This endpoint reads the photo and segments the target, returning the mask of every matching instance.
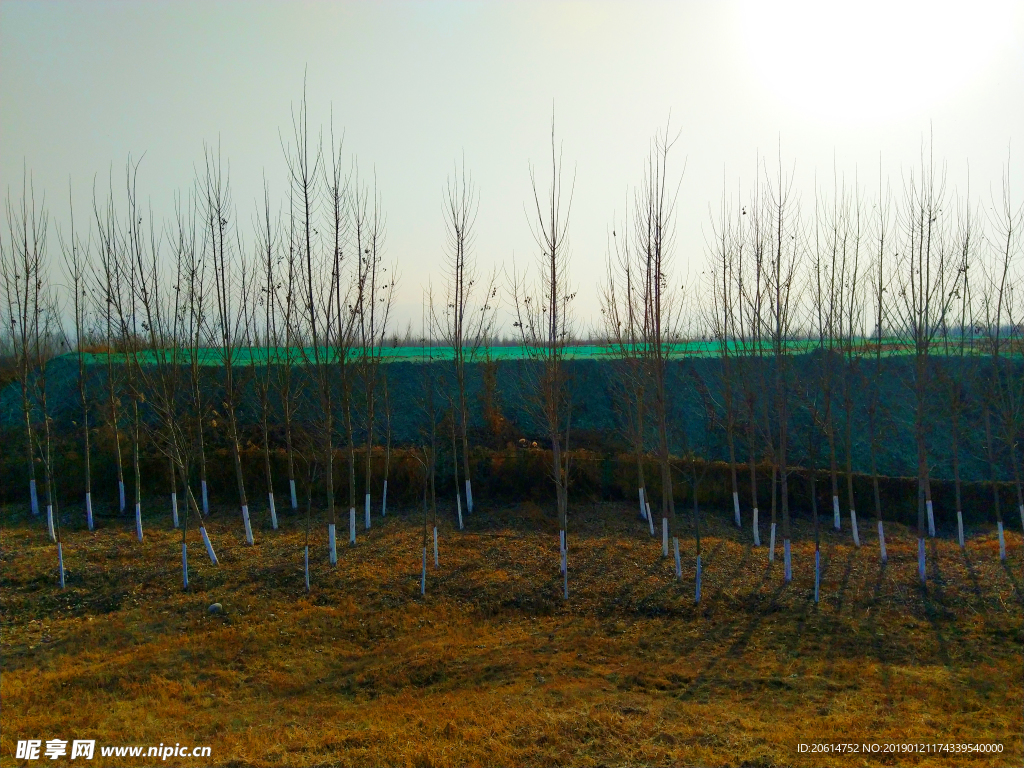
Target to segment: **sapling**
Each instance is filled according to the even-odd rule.
[[[790,541],[789,472],[788,462],[790,366],[788,340],[792,337],[795,296],[793,291],[798,259],[802,248],[799,220],[792,209],[790,200],[792,179],[783,177],[780,161],[778,180],[774,188],[769,181],[769,212],[772,224],[769,240],[770,253],[767,274],[768,302],[768,334],[772,349],[774,382],[773,387],[778,425],[778,448],[777,461],[783,529],[784,580],[789,583],[792,578],[791,550]]]
[[[262,279],[258,297],[251,308],[251,314],[246,326],[246,333],[249,340],[251,375],[260,407],[259,411],[269,515],[273,530],[278,529],[270,454],[270,396],[274,367],[282,364],[277,354],[276,290],[274,268],[274,257],[277,244],[277,236],[271,225],[269,194],[265,184],[263,213],[257,220],[257,256]],[[254,346],[265,348],[266,354],[259,371]],[[258,318],[258,309],[263,307],[263,318]]]
[[[14,207],[10,199],[6,200],[8,231],[8,243],[0,239],[0,276],[3,280],[5,321],[11,338],[21,398],[21,408],[25,429],[25,455],[31,511],[34,517],[40,514],[35,469],[35,404],[33,394],[33,340],[38,333],[40,298],[43,281],[43,254],[41,245],[45,237],[47,225],[45,214],[36,207],[34,186],[30,184],[26,173],[24,177],[20,206]]]
[[[83,442],[85,505],[86,517],[88,530],[92,531],[94,527],[91,487],[91,467],[90,414],[84,349],[85,345],[85,326],[88,313],[88,294],[86,283],[90,269],[90,250],[88,241],[84,246],[76,236],[74,226],[74,211],[69,187],[70,237],[66,243],[59,231],[65,274],[72,297],[72,308],[74,316],[75,336],[75,347],[78,365],[78,388],[82,411],[81,422]]]
[[[918,518],[917,528],[918,576],[923,585],[926,581],[925,534],[934,528],[933,520],[929,518],[930,526],[925,527],[926,502],[930,501],[929,463],[927,441],[927,409],[932,367],[930,359],[938,331],[945,323],[954,294],[942,292],[951,282],[948,272],[958,266],[949,249],[942,241],[946,224],[944,216],[944,180],[936,178],[931,161],[926,166],[923,157],[920,177],[910,173],[905,184],[905,200],[902,221],[902,241],[898,246],[897,286],[898,298],[893,307],[900,335],[911,348],[913,357],[914,435],[917,456]]]
[[[569,286],[567,232],[572,202],[572,186],[567,201],[563,203],[562,165],[555,141],[554,120],[552,118],[551,141],[551,182],[543,205],[532,165],[530,171],[534,205],[534,214],[529,214],[532,233],[540,254],[538,260],[538,285],[529,286],[525,274],[519,274],[514,266],[511,283],[513,325],[527,354],[526,365],[522,368],[528,397],[527,405],[543,427],[552,452],[551,476],[554,481],[561,550],[560,571],[565,568],[564,547],[567,520],[568,458],[567,446],[573,387],[565,361],[573,327],[572,304],[575,294]]]
[[[712,221],[714,239],[710,254],[710,286],[712,299],[710,309],[705,313],[714,339],[718,343],[725,419],[725,429],[729,458],[729,471],[734,520],[737,529],[742,527],[736,461],[735,438],[737,416],[734,398],[736,367],[733,361],[732,348],[735,342],[736,308],[736,271],[742,264],[742,252],[744,244],[742,234],[742,222],[738,220],[723,191],[720,220],[716,226]]]
[[[396,270],[392,265],[390,278],[387,274],[388,267],[383,264],[383,252],[385,236],[385,220],[376,186],[371,193],[356,176],[352,197],[352,219],[353,241],[357,256],[357,283],[355,294],[356,325],[360,347],[358,363],[365,400],[364,411],[366,434],[365,471],[365,529],[371,528],[371,480],[376,398],[384,339],[390,321],[396,287]]]
[[[624,435],[630,445],[636,461],[640,520],[647,521],[650,535],[654,537],[654,525],[649,510],[644,469],[644,452],[646,381],[641,344],[647,333],[648,313],[641,311],[644,305],[642,293],[646,286],[638,277],[638,268],[632,257],[629,235],[619,237],[617,230],[612,229],[613,255],[609,254],[606,283],[601,294],[601,310],[612,353],[618,358],[611,384],[614,388],[613,403],[620,414]]]
[[[240,453],[240,441],[237,410],[242,391],[241,370],[236,368],[253,290],[253,278],[240,243],[233,241],[234,230],[229,178],[224,174],[219,147],[216,154],[206,147],[204,171],[196,182],[203,210],[205,229],[203,254],[210,259],[214,274],[214,291],[216,314],[216,334],[220,359],[223,369],[222,404],[226,417],[246,542],[251,547],[254,543]]]
[[[430,306],[431,333],[452,349],[452,366],[456,391],[457,423],[461,448],[467,514],[471,514],[474,506],[470,472],[468,427],[470,418],[466,389],[466,363],[475,361],[483,340],[491,335],[497,304],[497,273],[493,271],[486,284],[479,284],[473,252],[475,222],[480,201],[471,178],[467,178],[464,159],[460,169],[457,165],[447,182],[443,207],[446,230],[445,283],[441,299],[444,307]]]

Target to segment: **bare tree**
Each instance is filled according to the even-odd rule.
[[[742,527],[741,519],[736,462],[735,437],[737,416],[734,398],[736,372],[732,357],[737,319],[737,277],[736,272],[738,265],[742,263],[743,238],[741,221],[737,221],[736,213],[723,191],[720,220],[717,227],[712,220],[713,239],[709,246],[709,271],[711,303],[705,314],[707,324],[719,346],[721,363],[721,378],[725,416],[725,429],[729,458],[729,465],[734,517],[736,528]]]
[[[150,221],[148,249],[140,234],[131,250],[133,269],[138,278],[132,282],[133,306],[141,317],[139,326],[146,335],[150,353],[144,365],[135,353],[139,389],[148,393],[147,403],[155,419],[151,442],[167,458],[170,468],[174,525],[179,526],[176,492],[179,478],[185,493],[185,506],[181,530],[182,576],[184,589],[190,587],[187,548],[190,511],[194,511],[203,543],[211,562],[217,566],[218,561],[189,482],[190,470],[200,443],[189,429],[201,429],[201,425],[181,417],[188,408],[185,375],[191,376],[190,352],[182,350],[181,341],[190,342],[192,337],[186,332],[196,310],[193,305],[195,297],[187,285],[197,260],[196,233],[196,208],[191,198],[184,205],[178,200],[175,206],[175,226],[167,233],[174,255],[174,279],[171,291],[162,289],[160,248],[155,228]],[[134,173],[129,186],[130,211],[141,228],[141,218],[135,215]]]
[[[284,282],[275,284],[272,298],[280,307],[283,330],[284,361],[275,367],[277,374],[277,387],[282,411],[285,440],[286,459],[291,508],[294,513],[298,511],[295,468],[294,433],[293,426],[298,390],[297,383],[293,377],[293,368],[297,362],[293,344],[299,338],[296,329],[296,309],[300,298],[298,252],[297,232],[294,211],[294,194],[289,192],[289,221],[288,244],[285,260],[285,273]],[[275,347],[281,345],[280,328],[276,328],[274,343]],[[283,289],[278,293],[277,288]]]
[[[761,446],[772,460],[772,489],[771,526],[774,535],[776,496],[776,466],[768,422],[768,398],[764,397],[765,346],[764,339],[764,309],[766,302],[767,243],[763,201],[759,191],[759,184],[756,180],[750,204],[741,207],[740,216],[745,223],[742,242],[746,246],[737,249],[738,297],[738,344],[743,353],[742,360],[738,361],[743,392],[746,441],[747,445],[752,513],[752,534],[754,547],[760,547],[760,540],[757,471],[757,459]],[[774,536],[772,534],[768,560],[774,561]],[[760,178],[760,161],[755,179]]]
[[[243,250],[235,236],[229,177],[224,173],[219,147],[215,156],[210,148],[206,149],[203,175],[197,182],[203,209],[205,232],[204,251],[213,266],[218,345],[224,377],[222,406],[226,416],[246,541],[249,546],[254,544],[242,466],[237,411],[242,389],[241,370],[237,369],[241,347],[244,340],[248,305],[251,300],[253,278]]]
[[[49,536],[57,547],[60,589],[65,588],[60,516],[56,495],[54,429],[49,407],[47,385],[48,381],[47,362],[56,352],[58,341],[65,336],[60,324],[61,310],[55,292],[50,286],[45,286],[40,297],[39,313],[35,324],[34,350],[36,374],[34,383],[37,391],[36,399],[41,416],[42,428],[36,431],[37,451],[44,471],[44,489],[47,511],[47,521]],[[45,251],[45,239],[40,245]],[[42,215],[45,220],[44,208]]]
[[[519,275],[514,269],[511,283],[514,323],[530,363],[525,369],[530,391],[534,394],[533,409],[547,432],[547,439],[552,451],[552,476],[556,490],[556,504],[560,536],[560,554],[564,599],[568,600],[567,557],[567,492],[569,469],[568,448],[571,428],[572,390],[565,364],[567,348],[572,338],[574,323],[572,305],[575,295],[569,286],[568,228],[574,182],[565,201],[561,155],[556,146],[554,124],[552,119],[551,142],[551,181],[543,205],[534,168],[530,168],[534,213],[528,215],[534,240],[540,252],[538,263],[539,280],[536,286],[529,285],[525,274]]]
[[[955,235],[958,261],[956,273],[950,275],[955,284],[942,292],[952,291],[955,302],[954,309],[956,314],[943,324],[941,329],[943,353],[948,364],[940,367],[938,374],[949,416],[958,541],[961,548],[965,548],[962,507],[961,459],[961,442],[968,402],[967,386],[975,377],[974,320],[970,273],[976,246],[975,224],[968,194],[962,206],[958,206],[958,227]]]
[[[927,164],[922,156],[920,177],[911,172],[905,183],[901,238],[898,248],[897,275],[898,298],[894,303],[894,311],[900,333],[910,347],[913,355],[914,433],[917,455],[918,505],[918,573],[922,583],[926,581],[925,526],[925,509],[929,511],[927,532],[934,536],[934,521],[931,507],[928,454],[926,441],[928,428],[926,408],[931,376],[930,358],[940,330],[945,322],[953,295],[943,295],[943,288],[951,284],[946,273],[957,265],[942,241],[942,226],[941,213],[944,203],[944,178],[936,178],[930,155]]]
[[[423,390],[420,405],[422,414],[421,427],[421,438],[423,445],[425,481],[424,488],[424,525],[426,529],[428,498],[433,530],[433,553],[435,570],[439,566],[436,492],[437,446],[437,430],[436,385],[434,347],[428,322],[429,308],[433,306],[433,299],[429,286],[424,295],[421,322],[420,359]],[[425,593],[425,574],[422,587]],[[426,545],[424,529],[424,550]]]
[[[830,479],[834,530],[839,531],[841,527],[836,441],[835,408],[837,379],[841,379],[841,372],[837,370],[842,358],[838,351],[841,319],[848,299],[843,289],[841,269],[845,256],[848,233],[844,191],[840,192],[837,178],[834,186],[831,210],[826,202],[822,202],[816,190],[815,222],[814,275],[816,322],[820,360],[820,376],[823,401],[820,423],[828,442]]]
[[[853,484],[853,447],[854,391],[860,387],[862,346],[857,342],[863,326],[863,293],[861,245],[862,241],[862,212],[859,187],[856,183],[852,198],[847,193],[843,184],[841,208],[842,246],[839,250],[838,280],[843,298],[836,324],[837,350],[841,366],[840,389],[844,419],[843,424],[843,449],[847,499],[852,537],[856,547],[861,547]]]
[[[444,304],[442,308],[431,307],[431,333],[452,348],[453,373],[457,392],[458,427],[461,443],[467,514],[473,512],[473,498],[470,472],[468,426],[470,416],[466,394],[466,362],[475,360],[483,342],[492,332],[496,307],[497,275],[492,273],[485,284],[480,284],[473,255],[474,227],[479,205],[479,199],[471,178],[467,179],[464,158],[462,168],[456,167],[452,176],[448,179],[443,206],[447,237],[445,260],[446,281],[442,298]]]
[[[0,266],[4,289],[5,319],[11,336],[20,391],[25,430],[25,455],[32,514],[39,516],[39,507],[35,468],[35,433],[33,424],[35,409],[33,386],[34,355],[32,349],[39,332],[40,299],[43,283],[44,249],[47,226],[45,211],[36,206],[34,184],[30,183],[27,172],[24,177],[20,205],[14,205],[9,197],[6,202],[8,230],[8,240],[6,248],[0,238]]]
[[[670,394],[667,382],[668,361],[671,355],[671,345],[680,339],[683,313],[682,287],[676,287],[672,272],[674,249],[674,219],[678,185],[674,190],[669,187],[668,172],[668,155],[674,143],[667,125],[665,131],[656,135],[646,162],[643,185],[634,195],[633,250],[645,287],[643,291],[646,335],[641,344],[645,374],[651,386],[653,413],[658,436],[658,454],[662,494],[662,556],[667,558],[670,529],[675,540],[675,505],[668,431],[668,413]]]
[[[887,563],[887,554],[882,513],[878,468],[878,455],[880,450],[881,432],[880,423],[883,338],[887,321],[888,302],[885,295],[890,286],[890,277],[886,270],[886,249],[889,245],[891,199],[887,189],[883,194],[880,175],[880,189],[876,207],[877,215],[874,219],[874,238],[877,244],[872,266],[873,320],[875,328],[874,358],[868,403],[868,416],[870,459],[874,505],[877,524],[880,560],[883,564]]]
[[[141,219],[135,195],[138,164],[129,158],[126,170],[127,223],[122,222],[117,215],[112,184],[105,202],[105,210],[101,212],[94,195],[94,207],[100,246],[100,258],[102,273],[99,277],[99,290],[106,307],[108,389],[118,462],[120,467],[119,409],[120,405],[116,374],[123,367],[123,383],[131,404],[132,418],[129,434],[134,482],[136,537],[142,542],[140,439],[141,431],[139,402],[145,395],[138,377],[140,333],[135,305],[138,275],[135,255],[141,240]],[[119,501],[122,514],[125,508],[125,485],[119,469]],[[115,340],[122,351],[116,367],[111,353]]]
[[[208,264],[197,245],[195,200],[191,196],[188,202],[187,219],[183,220],[179,217],[180,227],[179,249],[180,275],[178,287],[183,315],[180,332],[185,343],[186,358],[189,374],[188,385],[192,427],[188,432],[194,443],[194,459],[188,464],[197,468],[202,509],[199,519],[210,513],[206,457],[205,431],[210,409],[203,377],[206,357],[204,350],[210,330],[208,315],[209,281],[207,275]]]
[[[269,192],[264,183],[264,203],[261,216],[257,215],[256,224],[257,236],[257,262],[262,281],[257,298],[252,303],[246,325],[246,334],[249,339],[251,376],[260,406],[259,414],[263,447],[264,467],[268,498],[268,508],[273,530],[278,528],[270,454],[270,428],[271,396],[274,366],[280,365],[276,343],[278,335],[276,311],[277,307],[274,265],[277,246],[277,234],[271,223]],[[262,364],[258,366],[255,348],[262,346],[266,356],[261,356]],[[258,317],[261,307],[263,318]]]
[[[303,348],[302,354],[312,367],[316,383],[319,424],[313,439],[317,447],[313,452],[323,463],[323,476],[327,506],[329,559],[332,566],[337,563],[333,460],[333,412],[332,389],[329,375],[333,362],[329,345],[340,308],[338,300],[341,291],[344,227],[344,189],[341,183],[340,168],[332,139],[332,174],[327,170],[323,157],[322,145],[318,143],[312,155],[309,143],[305,91],[299,109],[293,113],[293,146],[285,150],[291,185],[291,195],[298,205],[296,230],[298,257],[302,269],[303,319],[308,325],[310,348],[308,352]],[[331,194],[331,213],[333,243],[325,236],[331,252],[324,254],[318,252],[317,185],[321,172],[327,179]],[[330,272],[326,284],[322,280],[320,260],[325,257]]]
[[[612,351],[619,363],[612,384],[617,390],[613,402],[618,405],[626,437],[632,448],[636,462],[640,518],[647,521],[650,535],[655,536],[644,472],[647,387],[646,373],[642,343],[648,334],[649,314],[645,312],[647,281],[641,279],[640,266],[633,257],[629,234],[621,238],[613,228],[614,256],[609,256],[606,281],[601,297],[601,308],[606,332]]]
[[[1019,373],[1015,373],[1011,359],[1014,337],[1020,340],[1022,318],[1015,305],[1014,264],[1021,259],[1024,236],[1024,205],[1014,206],[1008,179],[1008,167],[1003,178],[1002,200],[993,203],[992,226],[994,235],[984,267],[985,282],[982,297],[986,342],[990,353],[989,376],[983,399],[987,457],[990,468],[994,510],[996,515],[1001,560],[1006,560],[1005,537],[997,482],[998,462],[993,431],[997,432],[1009,455],[1021,516],[1021,523],[1024,528],[1024,499],[1021,488],[1021,478],[1017,455],[1017,439],[1024,417],[1024,390]],[[997,422],[995,431],[992,425],[993,419]]]
[[[375,408],[382,349],[390,319],[396,283],[395,268],[389,278],[383,260],[385,221],[375,183],[372,192],[360,183],[357,172],[352,197],[352,216],[353,240],[358,258],[356,297],[357,330],[360,348],[358,363],[364,394],[364,412],[366,432],[365,473],[365,529],[371,528],[371,500],[372,454],[375,424]]]
[[[89,294],[86,286],[91,267],[89,242],[83,244],[75,234],[73,205],[69,186],[70,236],[66,242],[58,231],[62,252],[65,274],[72,297],[71,307],[74,315],[75,348],[77,352],[78,370],[78,387],[82,410],[81,423],[83,442],[85,501],[87,527],[91,532],[94,528],[94,522],[91,492],[91,459],[89,402],[84,351],[86,327],[89,305]]]
[[[780,161],[777,181],[774,186],[768,180],[769,194],[768,208],[772,224],[768,242],[769,250],[766,277],[767,299],[766,336],[770,342],[773,361],[775,411],[778,431],[776,460],[779,474],[780,498],[783,523],[784,577],[788,583],[792,577],[790,542],[789,492],[788,486],[789,410],[790,365],[788,341],[793,337],[796,299],[794,291],[797,267],[803,246],[803,237],[792,199],[792,176],[784,177]]]

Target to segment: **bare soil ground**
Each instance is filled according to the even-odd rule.
[[[311,541],[312,593],[305,594],[302,569],[303,523],[287,515],[276,533],[256,511],[256,547],[245,547],[238,511],[218,509],[207,524],[222,564],[212,567],[194,530],[188,534],[192,587],[181,588],[180,533],[171,529],[166,500],[152,500],[143,543],[136,542],[131,518],[105,517],[91,534],[75,521],[64,529],[67,590],[58,588],[55,547],[21,506],[4,508],[0,530],[0,626],[2,638],[0,765],[35,764],[13,759],[18,739],[97,739],[96,765],[143,765],[145,759],[102,759],[99,745],[208,744],[213,758],[176,758],[165,764],[238,766],[429,765],[842,765],[1021,765],[1024,753],[1024,553],[1019,532],[1008,532],[1009,560],[1001,564],[993,530],[974,530],[965,553],[950,539],[929,540],[929,585],[917,584],[915,535],[901,526],[888,527],[889,565],[879,565],[873,521],[862,521],[864,547],[855,550],[846,531],[824,536],[821,603],[813,603],[813,539],[805,522],[795,530],[793,583],[783,583],[780,541],[775,564],[717,512],[705,521],[703,602],[694,605],[694,549],[689,516],[681,516],[682,581],[630,506],[612,504],[577,507],[570,511],[569,602],[562,601],[557,532],[548,513],[530,504],[475,512],[463,532],[441,525],[440,568],[428,568],[427,596],[419,596],[423,518],[418,510],[398,510],[364,533],[360,508],[357,547],[347,548],[347,515],[339,521],[339,565],[327,564],[326,525],[317,521]],[[1002,754],[913,753],[833,754],[799,752],[799,743],[1001,744]],[[224,604],[223,616],[207,612],[214,601]],[[82,520],[81,510],[67,509],[68,519]]]

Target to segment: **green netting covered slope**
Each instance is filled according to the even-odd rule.
[[[952,441],[948,381],[960,378],[966,403],[959,447],[963,480],[988,480],[982,411],[983,396],[990,392],[990,358],[935,357],[930,362],[925,421],[928,460],[934,477],[952,477]],[[706,458],[723,460],[728,458],[725,430],[724,366],[713,344],[681,345],[668,367],[670,449],[679,454],[691,448]],[[623,366],[605,346],[578,346],[565,366],[573,393],[573,445],[627,449],[627,397],[622,383]],[[496,347],[467,366],[467,386],[472,428],[482,439],[489,428],[483,417],[485,403],[500,413],[515,435],[543,442],[544,430],[535,403],[536,364],[521,347]],[[898,353],[881,360],[879,420],[881,435],[878,471],[891,477],[916,475],[914,358]],[[827,467],[827,445],[819,423],[823,404],[819,379],[826,356],[818,351],[786,356],[791,463],[806,466],[815,453],[818,466]],[[425,361],[419,347],[387,347],[377,386],[386,381],[391,405],[393,438],[400,445],[422,441]],[[745,396],[751,391],[755,399],[755,442],[762,459],[766,429],[777,431],[772,357],[733,358],[746,378],[733,380],[738,458],[747,458]],[[55,430],[71,436],[80,415],[77,356],[67,355],[52,360],[47,367],[49,409]],[[848,372],[853,446],[851,457],[855,471],[866,472],[870,467],[870,437],[867,414],[874,371],[874,359],[862,359]],[[310,369],[297,350],[257,350],[257,369],[293,359],[295,387],[300,390],[298,419],[316,420],[318,405]],[[105,422],[107,391],[107,355],[91,355],[86,377],[94,425]],[[243,429],[255,430],[260,414],[247,356],[237,361],[236,378],[242,388],[238,416]],[[20,390],[14,382],[0,392],[0,428],[16,439],[23,424]],[[208,403],[222,403],[224,379],[219,350],[203,350],[203,387]],[[450,349],[434,347],[433,356],[441,410],[454,389]],[[357,373],[354,379],[354,421],[360,437],[365,433],[362,382]],[[1024,360],[1003,360],[1003,381],[1023,387]],[[1005,440],[997,444],[998,478],[1012,480],[1013,470]],[[837,380],[834,407],[836,436],[844,435],[843,379]],[[122,365],[114,365],[122,398],[127,401]],[[378,395],[376,435],[380,436],[384,417],[382,401]],[[342,403],[340,377],[333,377],[334,403]],[[281,421],[281,405],[274,393],[272,421]],[[652,425],[648,426],[648,450],[657,445]],[[182,415],[188,415],[188,403],[182,403]]]

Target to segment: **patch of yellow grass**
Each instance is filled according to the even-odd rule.
[[[257,527],[257,546],[246,547],[237,515],[221,510],[207,523],[222,565],[211,567],[197,538],[190,539],[191,589],[181,590],[180,537],[163,518],[147,520],[145,542],[134,541],[131,520],[109,520],[97,532],[65,528],[66,592],[56,586],[55,552],[40,524],[9,508],[0,535],[3,654],[0,765],[13,765],[17,739],[89,738],[101,745],[209,744],[216,765],[732,765],[1019,765],[1022,743],[1022,540],[1008,533],[1009,562],[1001,565],[994,535],[974,537],[965,558],[954,542],[929,541],[929,587],[917,585],[914,534],[896,525],[886,529],[890,563],[880,567],[873,538],[857,551],[842,534],[824,536],[822,602],[813,604],[813,546],[806,526],[796,527],[793,583],[783,583],[780,545],[774,565],[728,524],[711,519],[704,540],[703,603],[693,603],[693,539],[682,539],[684,575],[681,581],[629,507],[597,504],[573,511],[569,541],[570,601],[561,600],[557,531],[537,530],[534,507],[475,512],[461,533],[446,522],[440,532],[440,568],[434,570],[429,539],[427,596],[419,596],[423,520],[411,512],[379,517],[353,548],[340,547],[337,567],[327,564],[325,524],[316,525],[311,546],[312,594],[303,591],[301,520],[284,519],[280,532]],[[1003,754],[953,758],[943,754],[822,756],[797,752],[798,742],[1001,742]],[[141,765],[140,759],[103,762],[98,753],[92,765]],[[216,600],[226,607],[222,617],[206,612]]]

